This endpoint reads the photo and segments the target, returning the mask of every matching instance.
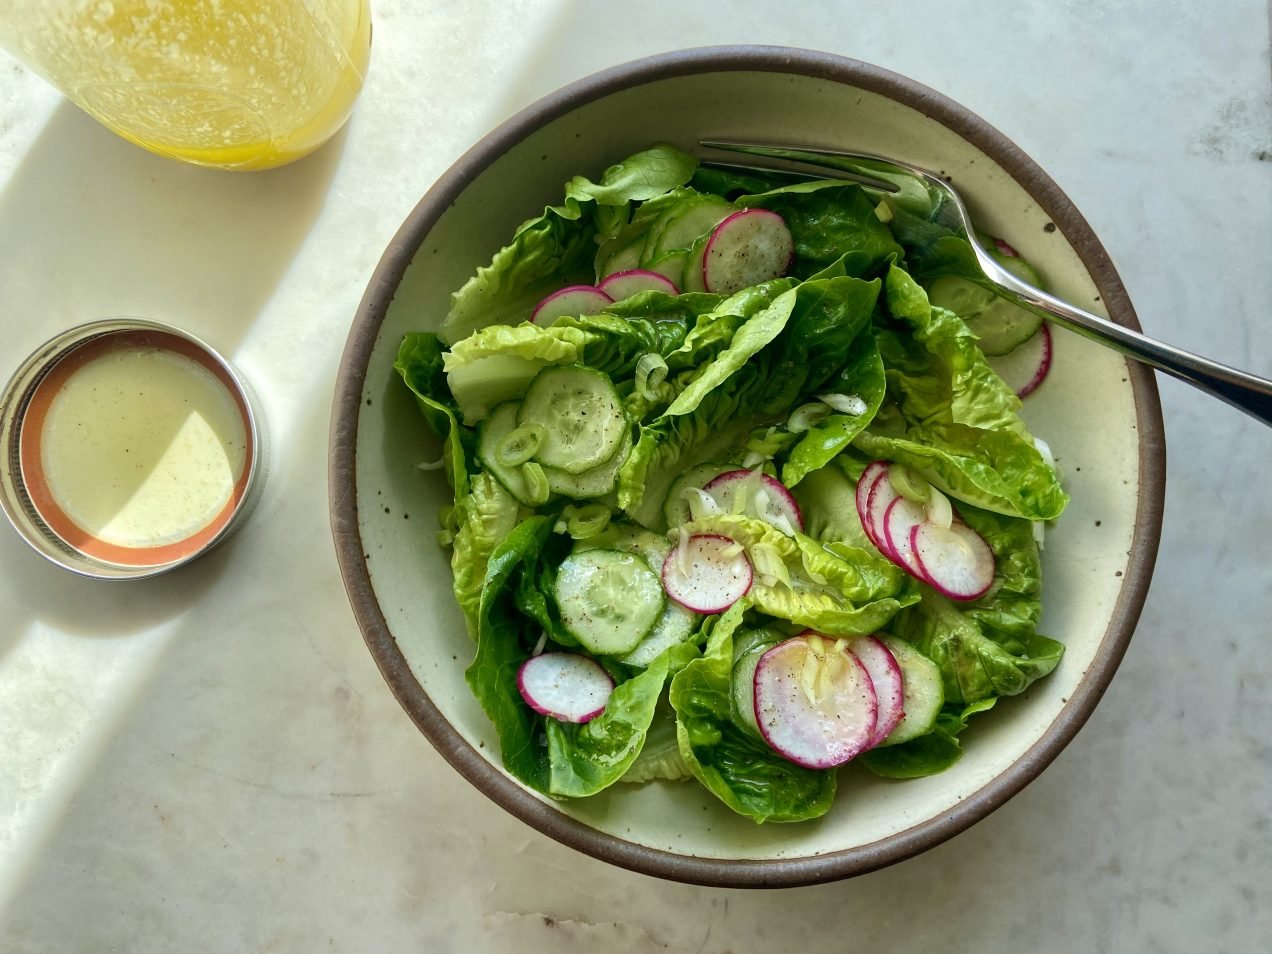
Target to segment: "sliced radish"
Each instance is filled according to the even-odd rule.
[[[596,314],[604,311],[606,307],[614,302],[614,298],[596,286],[586,285],[571,285],[553,292],[540,301],[532,313],[530,321],[544,326],[561,316],[576,316]]]
[[[992,583],[994,575],[993,552],[982,538],[958,519],[947,499],[933,487],[934,498],[926,507],[900,495],[889,478],[890,464],[876,460],[864,470],[857,487],[857,510],[866,534],[885,557],[919,580],[953,599],[972,600],[982,595]],[[943,516],[937,502],[948,508],[948,516]],[[950,530],[942,529],[948,518]]]
[[[901,496],[890,481],[887,464],[884,472],[875,482],[869,492],[867,510],[867,515],[877,546],[884,555],[895,562],[900,563],[891,547],[887,537],[885,519],[888,508]]]
[[[702,263],[702,280],[706,291],[722,294],[732,294],[745,288],[786,274],[794,258],[794,240],[783,218],[776,213],[763,209],[744,209],[727,217],[717,225],[706,243]]]
[[[520,666],[517,675],[517,685],[522,698],[536,712],[563,722],[584,723],[596,717],[604,710],[614,686],[612,678],[594,659],[576,653],[552,652],[533,656]]]
[[[991,547],[976,531],[957,520],[947,530],[926,522],[917,524],[911,529],[910,540],[911,552],[924,580],[944,595],[952,599],[966,601],[977,599],[987,591],[993,583],[995,574],[995,559]]]
[[[896,563],[912,575],[927,583],[920,566],[914,556],[911,543],[912,531],[914,527],[926,523],[926,509],[921,505],[899,495],[887,507],[882,521],[885,538],[890,550],[888,556]]]
[[[848,641],[809,633],[781,642],[761,656],[754,675],[755,709],[760,732],[773,749],[790,761],[809,768],[828,768],[845,763],[869,747],[878,723],[878,700],[870,675],[860,660],[848,650]]]
[[[657,291],[672,295],[679,295],[679,289],[672,280],[655,271],[643,269],[632,269],[610,274],[597,286],[603,293],[609,296],[615,301],[620,301],[646,291]]]
[[[766,522],[790,536],[804,529],[804,521],[799,507],[787,488],[777,479],[758,470],[739,469],[724,472],[707,483],[704,490],[711,494],[726,513],[744,513]]]
[[[725,536],[714,534],[702,534],[685,537],[668,555],[662,566],[662,586],[669,597],[688,609],[705,614],[721,613],[750,591],[753,579],[753,569],[740,544]]]
[[[891,650],[877,637],[865,636],[850,641],[849,650],[865,668],[870,677],[876,694],[878,710],[876,726],[867,746],[873,748],[889,736],[905,716],[903,679],[901,667]]]
[[[1052,365],[1053,343],[1049,326],[1045,321],[1034,335],[1005,355],[987,358],[989,365],[1021,399],[1035,391],[1044,381]]]
[[[874,461],[866,467],[857,483],[855,499],[859,519],[867,536],[877,549],[883,552],[884,548],[883,541],[876,533],[875,521],[871,517],[869,508],[870,496],[878,480],[886,475],[888,466],[885,461]]]
[[[997,251],[1001,254],[1007,257],[1014,258],[1020,257],[1018,252],[1009,244],[1003,239],[995,237],[993,243]]]

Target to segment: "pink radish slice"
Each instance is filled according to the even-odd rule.
[[[596,717],[604,710],[614,685],[610,676],[594,659],[574,653],[552,652],[533,656],[520,666],[517,675],[517,685],[522,698],[536,712],[563,722],[584,723]]]
[[[878,703],[875,688],[863,663],[847,649],[847,640],[805,633],[778,644],[759,658],[754,677],[755,711],[761,733],[770,746],[787,760],[812,769],[828,768],[845,763],[866,749],[874,736],[878,721]]]
[[[998,238],[994,238],[993,243],[998,252],[1006,257],[1018,258],[1019,254],[1012,246],[1002,239]]]
[[[1005,355],[986,359],[990,366],[1021,399],[1029,395],[1042,384],[1052,365],[1053,343],[1049,325],[1044,322],[1037,333]]]
[[[596,287],[615,301],[620,301],[646,291],[658,291],[673,295],[679,295],[679,289],[670,279],[654,271],[642,269],[633,269],[610,274]]]
[[[912,575],[927,583],[920,566],[914,555],[911,542],[913,528],[926,522],[926,511],[923,506],[898,495],[887,508],[883,520],[884,535],[890,550],[889,556],[893,561]]]
[[[672,549],[662,565],[662,583],[668,596],[686,608],[698,613],[711,614],[723,612],[750,590],[753,579],[753,569],[748,559],[732,539],[718,534],[701,534],[689,537]]]
[[[886,515],[888,508],[901,496],[891,484],[886,463],[884,472],[875,482],[869,493],[867,514],[878,549],[891,560],[900,564],[886,535]]]
[[[866,467],[858,481],[856,489],[856,506],[860,522],[867,536],[877,549],[883,552],[884,546],[882,539],[876,533],[875,521],[871,516],[869,507],[871,495],[879,479],[886,475],[888,464],[882,461],[874,461]]]
[[[956,520],[947,531],[926,521],[915,525],[910,534],[911,551],[925,581],[945,596],[955,600],[966,601],[975,600],[988,591],[995,578],[995,557],[988,543],[973,529]]]
[[[745,209],[728,216],[716,226],[705,244],[702,265],[702,281],[707,292],[731,294],[758,283],[783,276],[794,259],[794,240],[783,218],[776,213],[763,209]]]
[[[787,488],[777,479],[769,475],[746,469],[727,471],[708,482],[704,489],[717,499],[725,513],[731,513],[738,493],[743,492],[747,494],[744,512],[768,523],[785,532],[792,530],[804,531],[804,523],[801,511]]]
[[[571,285],[558,290],[547,296],[538,303],[531,316],[530,321],[544,326],[560,316],[576,316],[596,314],[604,311],[614,300],[611,296],[596,286],[584,285]]]
[[[878,707],[877,724],[867,745],[872,748],[884,740],[904,718],[904,692],[901,668],[891,650],[880,640],[872,636],[865,636],[853,640],[849,645],[849,650],[865,668],[870,677],[876,694]]]

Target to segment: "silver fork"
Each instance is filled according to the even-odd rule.
[[[763,158],[800,163],[836,172],[839,176],[888,194],[910,206],[923,206],[926,197],[929,220],[968,241],[985,276],[1007,297],[1066,328],[1186,382],[1272,426],[1272,382],[1153,339],[1049,295],[1001,267],[980,244],[964,203],[949,183],[929,171],[899,161],[867,154],[813,147],[794,147],[720,139],[700,140],[702,147]],[[756,171],[797,171],[786,167],[708,162],[722,168]]]

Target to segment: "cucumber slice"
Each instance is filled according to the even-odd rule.
[[[677,286],[677,292],[679,292],[679,282],[683,279],[684,265],[688,255],[687,250],[672,250],[644,264],[643,268],[661,275]]]
[[[536,453],[536,460],[546,467],[558,468],[572,474],[581,474],[609,461],[618,451],[629,428],[621,400],[608,376],[598,371],[580,366],[552,366],[542,370],[530,384],[518,413],[517,424],[536,423],[544,426],[546,434]]]
[[[508,466],[500,462],[499,449],[505,438],[517,429],[520,402],[508,401],[496,406],[478,426],[476,455],[485,470],[490,474],[520,503],[527,506],[537,506],[543,500],[536,500],[537,495],[523,474],[520,466]]]
[[[465,423],[471,425],[483,420],[494,406],[509,400],[519,400],[535,377],[547,364],[546,360],[525,358],[511,354],[490,354],[454,368],[446,373],[447,382],[461,411]]]
[[[901,670],[902,676],[904,716],[892,731],[879,743],[880,747],[898,744],[923,735],[931,731],[944,703],[944,688],[939,668],[909,643],[891,635],[877,636],[891,652]]]
[[[650,631],[631,652],[618,660],[626,665],[645,669],[668,648],[688,641],[698,629],[701,617],[669,600]]]
[[[645,669],[667,648],[690,640],[700,627],[701,617],[671,601],[666,601],[665,606],[650,630],[633,650],[619,659],[623,664]],[[626,551],[640,556],[650,568],[658,570],[672,549],[671,543],[663,536],[635,524],[613,524],[594,540],[576,542],[575,553],[584,552],[590,548]]]
[[[756,669],[761,656],[784,638],[781,633],[767,629],[738,631],[734,638],[734,655],[731,674],[732,684],[731,700],[733,721],[752,732],[755,737],[762,737],[756,716],[754,680]]]
[[[640,556],[650,568],[657,572],[671,551],[673,545],[662,535],[635,524],[623,522],[615,522],[610,525],[603,534],[594,541],[578,542],[574,548],[574,552],[583,552],[590,549],[603,549],[616,550],[634,553]]]
[[[578,474],[572,474],[564,469],[544,466],[543,470],[551,492],[576,499],[591,499],[601,497],[613,490],[617,484],[619,471],[627,458],[632,446],[631,429],[625,427],[618,450],[610,459],[599,466]]]
[[[687,252],[683,265],[680,279],[678,283],[683,293],[690,292],[703,292],[707,291],[703,273],[704,254],[712,232],[697,239]]]
[[[625,244],[610,249],[608,243],[599,250],[595,267],[595,271],[599,281],[613,274],[641,267],[641,254],[644,244],[644,236],[639,234]]]
[[[928,294],[931,304],[953,311],[961,317],[978,337],[981,350],[988,356],[1005,355],[1032,337],[1042,324],[1042,317],[1015,304],[991,290],[969,280],[953,276],[943,276],[933,283]],[[1023,280],[1036,286],[1040,286],[1040,277],[1028,263],[1018,257],[994,256],[1002,266]]]
[[[659,577],[639,555],[617,550],[593,549],[570,554],[559,567],[554,585],[554,595],[564,627],[587,649],[595,654],[620,655],[633,651],[651,629],[664,608],[665,599]]]
[[[689,249],[697,239],[711,232],[719,223],[737,210],[732,204],[715,196],[702,195],[693,200],[687,200],[681,203],[676,212],[668,216],[661,229],[651,230],[644,247],[642,258],[643,267],[670,251]]]

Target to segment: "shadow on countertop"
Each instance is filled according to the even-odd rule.
[[[26,344],[28,350],[54,333],[89,319],[130,314],[170,322],[209,340],[217,348],[232,355],[272,295],[324,205],[345,140],[344,131],[311,156],[276,170],[236,173],[190,165],[153,155],[115,136],[66,101],[56,109],[0,195],[0,298],[11,333],[5,349]],[[5,363],[14,364],[22,355],[10,352]]]

